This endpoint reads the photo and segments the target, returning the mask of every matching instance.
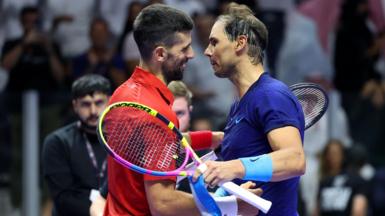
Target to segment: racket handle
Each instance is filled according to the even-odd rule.
[[[219,186],[223,187],[226,191],[232,194],[257,208],[263,212],[263,213],[267,213],[271,207],[272,203],[273,202],[264,199],[252,193],[246,189],[241,187],[238,185],[232,182],[221,182],[220,181]],[[198,166],[198,168],[202,174],[203,173],[207,170],[207,165],[203,163]]]
[[[226,182],[222,183],[219,183],[219,186],[223,187],[226,191],[232,194],[257,208],[263,212],[263,213],[267,213],[271,207],[272,203],[273,202],[264,199],[259,196],[256,195],[247,190],[232,182]]]

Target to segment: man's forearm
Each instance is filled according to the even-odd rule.
[[[19,44],[6,54],[5,55],[2,61],[2,65],[5,69],[9,71],[14,67],[20,56],[23,50],[23,46],[21,42],[20,44]]]

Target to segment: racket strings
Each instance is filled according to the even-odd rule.
[[[325,110],[325,107],[327,103],[327,99],[324,93],[318,89],[316,88],[298,88],[293,90],[294,95],[296,95],[302,107],[305,117],[305,124],[306,126],[311,125],[314,123],[313,122],[318,120],[318,119]]]
[[[167,125],[144,111],[129,107],[118,107],[109,111],[103,123],[104,136],[109,147],[118,155],[127,161],[137,166],[150,170],[167,172],[167,171],[177,170],[184,160],[185,156],[184,151],[181,151],[180,142],[175,133],[167,127]]]

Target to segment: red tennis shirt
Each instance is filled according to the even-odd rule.
[[[175,181],[176,177],[159,177],[146,175],[138,173],[122,166],[109,156],[108,159],[108,191],[109,189],[104,215],[111,215],[115,216],[128,215],[133,215],[137,216],[146,215],[151,215],[146,196],[144,184],[144,181],[167,179]],[[138,67],[136,68],[130,79],[129,79],[118,88],[113,94],[109,102],[110,104],[120,101],[126,101],[137,102],[148,106],[158,111],[171,121],[178,126],[178,122],[176,114],[171,109],[174,100],[173,95],[164,83],[153,74]]]

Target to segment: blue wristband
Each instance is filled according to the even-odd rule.
[[[196,202],[197,206],[201,212],[202,213],[208,213],[206,214],[201,214],[204,215],[220,216],[222,215],[221,210],[212,196],[210,195],[205,186],[204,181],[203,175],[201,175],[198,179],[197,181],[193,182],[192,180],[192,176],[189,176],[188,178],[191,190],[194,197],[194,201]]]
[[[258,181],[267,182],[271,180],[273,173],[273,168],[272,159],[270,155],[266,154],[258,156],[244,158],[240,158],[241,162],[242,162],[244,167],[245,167],[245,174],[243,178],[243,180],[247,180]]]

